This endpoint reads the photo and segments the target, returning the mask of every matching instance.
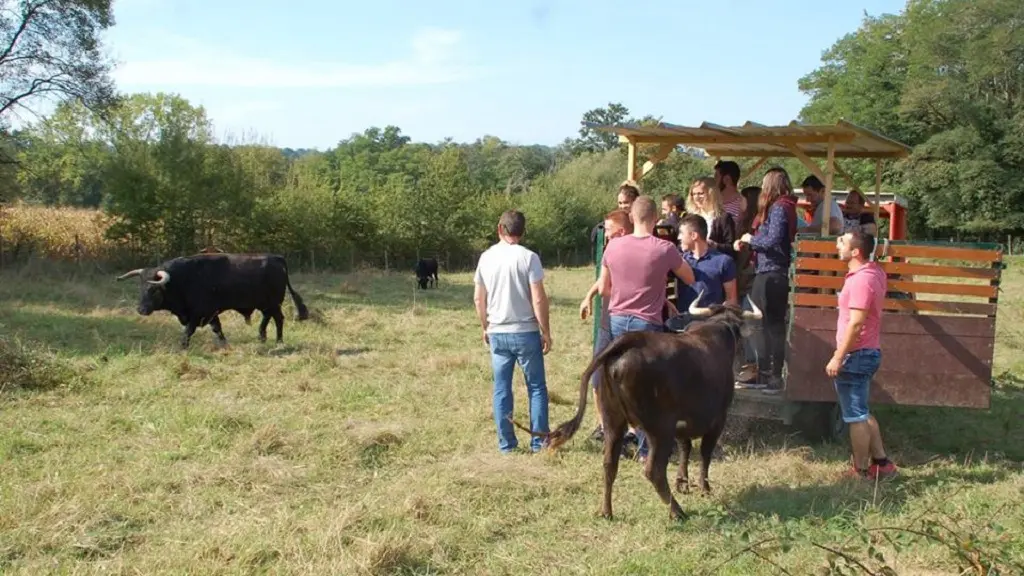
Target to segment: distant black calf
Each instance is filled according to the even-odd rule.
[[[436,258],[422,258],[418,260],[415,271],[420,289],[426,289],[432,280],[435,288],[438,280],[438,263]]]

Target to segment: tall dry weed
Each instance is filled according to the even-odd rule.
[[[120,255],[120,246],[105,238],[104,234],[112,220],[101,211],[95,209],[46,207],[19,203],[2,209],[0,213],[0,233],[2,237],[4,261],[10,263],[23,262],[33,258],[46,260],[67,262],[84,261],[110,261]]]

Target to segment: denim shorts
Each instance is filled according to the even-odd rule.
[[[861,349],[848,353],[843,359],[839,373],[835,379],[834,384],[844,423],[856,423],[865,421],[869,418],[868,402],[871,380],[879,368],[881,361],[881,351],[877,349]]]

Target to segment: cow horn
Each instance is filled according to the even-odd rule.
[[[161,286],[165,285],[169,282],[170,278],[170,274],[162,270],[156,272],[157,277],[157,281],[146,281],[150,284],[157,286]]]
[[[123,280],[141,275],[144,269],[140,268],[128,272],[116,278],[117,282]]]
[[[693,301],[688,309],[689,314],[693,317],[705,317],[711,315],[712,311],[710,308],[700,307],[697,305],[704,293],[703,288]]]
[[[762,312],[753,302],[748,294],[747,299],[751,306],[751,311],[743,311],[742,316],[744,319],[761,320],[763,316]]]

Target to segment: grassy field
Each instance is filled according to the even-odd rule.
[[[232,312],[224,317],[230,348],[216,351],[208,328],[198,332],[187,355],[177,350],[180,326],[164,312],[145,319],[134,313],[138,285],[97,276],[82,278],[9,272],[0,277],[0,369],[0,573],[9,574],[75,573],[178,574],[809,574],[829,565],[838,550],[876,571],[875,548],[899,574],[956,574],[959,555],[1024,563],[1024,385],[1024,271],[1018,261],[1005,273],[998,326],[996,381],[991,410],[878,409],[889,451],[904,469],[901,479],[875,486],[840,480],[850,456],[843,446],[810,446],[781,425],[738,421],[729,429],[722,457],[711,466],[712,496],[679,495],[689,520],[675,525],[636,462],[623,462],[614,494],[615,520],[598,518],[603,481],[599,447],[585,439],[594,422],[592,404],[578,437],[559,453],[498,455],[492,417],[490,368],[472,308],[470,274],[442,275],[440,289],[416,293],[412,276],[369,272],[292,278],[315,316],[300,325],[288,301],[284,345],[258,344],[255,329]],[[573,414],[579,375],[590,356],[590,326],[577,319],[577,303],[593,276],[590,269],[548,270],[555,348],[547,358],[552,427]],[[516,370],[516,415],[526,422],[525,388]],[[894,528],[911,528],[925,535],[896,547],[883,537],[907,534]]]

